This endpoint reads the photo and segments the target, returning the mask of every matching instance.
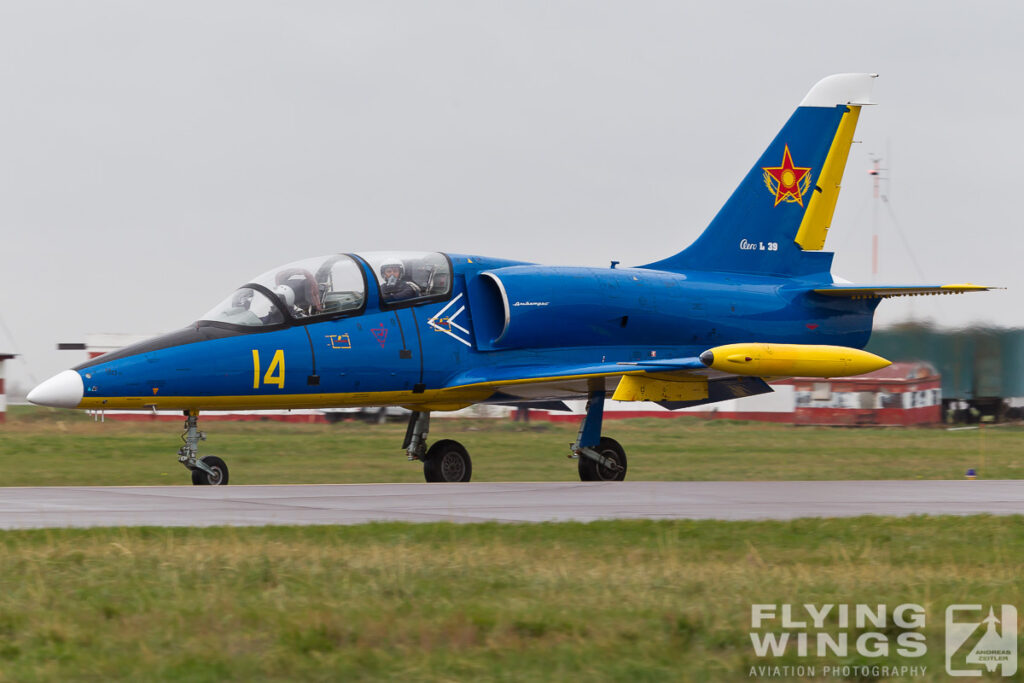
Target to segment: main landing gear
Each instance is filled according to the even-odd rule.
[[[472,464],[468,451],[459,442],[447,439],[436,442],[428,449],[426,445],[426,439],[429,429],[430,415],[429,411],[418,411],[411,414],[403,446],[410,461],[419,460],[423,462],[424,475],[427,482],[469,482],[472,474]]]
[[[570,458],[578,458],[578,471],[581,481],[621,481],[625,479],[627,464],[625,451],[619,443],[611,438],[600,436],[603,419],[605,389],[591,389],[588,397],[587,412],[581,424],[576,441],[570,447],[571,451]]]
[[[205,433],[198,431],[198,411],[185,411],[186,419],[182,436],[184,444],[178,451],[179,460],[191,473],[193,485],[227,485],[229,477],[228,469],[224,461],[220,457],[210,456],[198,457],[198,442],[206,439]]]
[[[600,435],[603,419],[605,389],[591,388],[588,399],[587,410],[576,440],[571,446],[570,458],[577,458],[579,476],[582,481],[621,481],[625,479],[627,464],[625,451],[617,441]],[[426,482],[467,482],[471,479],[472,463],[466,448],[457,441],[447,439],[438,441],[428,448],[426,440],[429,430],[430,412],[424,411],[411,413],[403,446],[410,461],[422,461]]]

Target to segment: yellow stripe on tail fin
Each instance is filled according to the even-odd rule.
[[[841,120],[807,209],[794,241],[803,249],[809,251],[817,251],[823,249],[839,195],[840,187],[852,142],[861,107],[857,105],[850,105]]]

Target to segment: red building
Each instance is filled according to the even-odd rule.
[[[941,378],[933,366],[926,362],[895,363],[875,372],[857,376],[825,380],[792,379],[780,383],[794,385],[794,424],[835,425],[849,426],[862,425],[895,425],[902,426],[941,423]]]

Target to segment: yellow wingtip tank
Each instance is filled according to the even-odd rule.
[[[740,343],[715,347],[702,353],[699,359],[708,367],[733,374],[763,377],[839,377],[863,374],[887,367],[892,362],[869,352],[843,346],[757,343]]]

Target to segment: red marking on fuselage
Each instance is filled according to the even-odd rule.
[[[386,327],[381,323],[378,328],[371,328],[371,332],[378,342],[382,348],[385,346],[388,331]]]

